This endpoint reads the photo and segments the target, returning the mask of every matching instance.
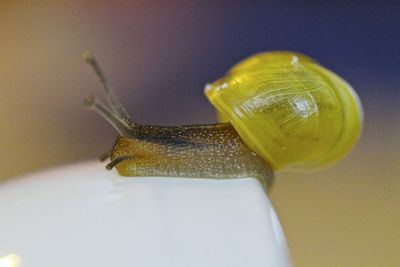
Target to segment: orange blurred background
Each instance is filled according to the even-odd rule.
[[[116,134],[112,128],[95,113],[85,111],[81,99],[90,94],[100,95],[99,83],[88,66],[81,62],[80,54],[88,49],[96,55],[134,120],[141,123],[166,125],[216,122],[214,111],[203,95],[203,86],[223,75],[234,63],[256,52],[271,50],[294,50],[311,56],[349,81],[359,94],[365,109],[365,122],[364,133],[357,148],[344,160],[332,168],[314,173],[278,173],[271,195],[287,236],[295,266],[400,266],[400,143],[399,70],[398,35],[399,15],[391,5],[384,2],[377,4],[344,2],[340,4],[307,2],[296,4],[286,2],[244,3],[178,2],[160,3],[112,1],[38,1],[34,4],[28,1],[1,1],[0,7],[0,177],[2,181],[30,172],[89,159],[94,159],[112,146]]]

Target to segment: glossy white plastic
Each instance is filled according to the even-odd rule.
[[[81,267],[94,266],[101,267],[106,266],[181,267],[262,266],[291,266],[287,245],[279,222],[268,198],[257,180],[251,178],[247,179],[229,180],[159,178],[121,177],[115,171],[109,172],[105,170],[103,164],[98,162],[88,162],[46,171],[14,179],[0,184],[0,266],[14,267],[21,266],[37,267],[56,266]]]

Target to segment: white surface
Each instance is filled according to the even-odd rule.
[[[105,170],[103,163],[90,162],[52,170],[16,179],[0,184],[0,267],[14,265],[2,265],[18,257],[21,263],[14,266],[38,267],[119,266],[161,267],[176,266],[188,267],[203,266],[211,267],[260,266],[291,266],[284,236],[274,211],[266,195],[257,181],[253,178],[223,181],[202,179],[154,178],[120,177],[115,171],[109,172]]]

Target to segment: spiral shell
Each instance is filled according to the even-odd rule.
[[[362,108],[358,97],[350,85],[337,75],[318,64],[309,57],[296,53],[279,51],[257,54],[250,57],[234,66],[225,76],[211,84],[206,86],[205,93],[209,100],[215,107],[220,115],[221,120],[230,122],[238,132],[244,142],[257,154],[266,160],[274,169],[297,170],[315,169],[326,166],[340,159],[350,151],[357,141],[360,135],[362,126]]]

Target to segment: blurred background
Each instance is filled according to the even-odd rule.
[[[271,197],[287,236],[295,266],[400,266],[400,106],[399,43],[400,15],[398,3],[381,1],[375,3],[343,1],[299,1],[255,1],[251,2],[217,1],[188,2],[170,1],[128,3],[123,1],[37,1],[0,1],[0,182],[34,171],[95,158],[112,146],[116,132],[98,115],[83,108],[81,99],[90,94],[101,95],[99,83],[89,67],[81,62],[80,54],[88,49],[97,56],[111,82],[117,90],[133,119],[140,123],[167,125],[216,122],[214,111],[203,95],[203,85],[220,77],[236,62],[256,52],[272,50],[293,50],[309,55],[350,82],[359,94],[365,109],[365,123],[363,135],[358,146],[346,159],[329,169],[313,173],[278,173]]]

